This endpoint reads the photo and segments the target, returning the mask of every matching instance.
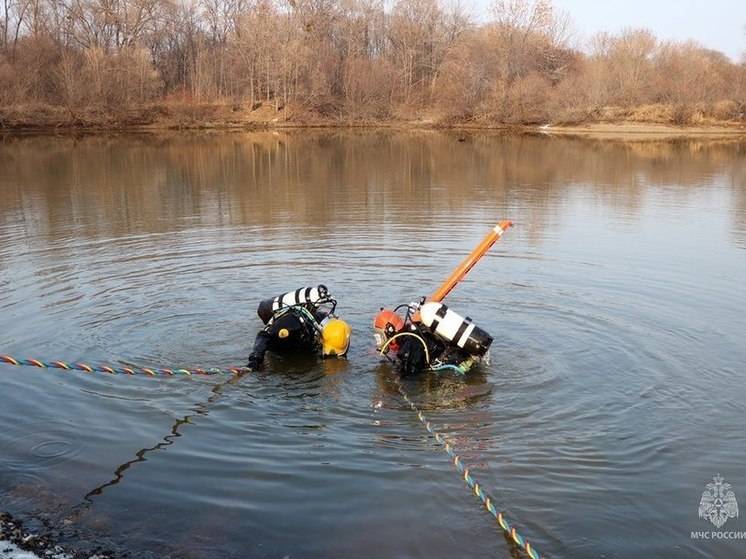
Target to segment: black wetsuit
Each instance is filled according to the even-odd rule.
[[[404,376],[413,375],[426,370],[436,361],[456,366],[460,366],[473,357],[453,344],[449,344],[435,335],[420,323],[409,327],[404,331],[411,332],[421,338],[419,340],[412,336],[404,336],[399,339],[397,357],[400,374]],[[430,362],[426,361],[429,354]],[[427,355],[424,349],[427,345]]]
[[[253,370],[259,369],[262,365],[266,352],[271,351],[279,353],[308,352],[315,353],[318,349],[320,344],[318,325],[327,315],[314,308],[302,307],[309,312],[305,312],[299,307],[286,307],[276,312],[261,331],[257,334],[252,352],[249,357],[248,367]]]

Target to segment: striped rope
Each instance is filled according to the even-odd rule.
[[[69,363],[62,361],[44,361],[36,359],[26,359],[16,358],[9,355],[0,355],[0,363],[16,366],[26,366],[47,369],[58,369],[68,371],[82,371],[88,373],[100,372],[99,373],[130,375],[161,376],[224,375],[233,375],[250,370],[244,367],[238,367],[226,369],[216,368],[172,368],[124,367],[115,367],[104,365],[92,365],[80,362]]]
[[[493,501],[471,474],[468,466],[455,451],[451,442],[438,431],[409,397],[398,378],[396,382],[398,390],[403,399],[416,414],[418,419],[428,432],[449,456],[454,466],[459,472],[463,480],[480,500],[485,509],[493,516],[510,541],[514,542],[517,546],[526,552],[531,559],[542,559],[542,557],[529,541],[522,537],[508,521],[503,513],[497,510]]]

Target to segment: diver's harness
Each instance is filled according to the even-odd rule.
[[[313,328],[317,335],[320,334],[323,328],[322,322],[332,315],[331,312],[325,314],[323,319],[318,320],[316,316],[308,309],[306,304],[291,305],[293,306],[284,307],[274,312],[266,324],[264,330],[268,332],[275,321],[289,314],[296,316],[301,324],[308,324]],[[336,306],[336,301],[333,302]]]
[[[272,311],[272,314],[266,322],[264,330],[268,332],[276,321],[289,314],[295,315],[302,325],[308,324],[313,328],[317,341],[322,331],[324,323],[331,318],[336,318],[335,313],[337,302],[328,292],[322,284],[318,289],[323,295],[315,299],[298,302],[285,306],[282,302],[282,296],[277,297],[281,302],[277,309]],[[290,293],[293,294],[302,291],[306,291],[311,288],[304,288]],[[294,301],[299,301],[299,297],[294,297]],[[328,304],[328,309],[322,308]]]

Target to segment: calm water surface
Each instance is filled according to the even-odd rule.
[[[553,138],[433,133],[303,131],[280,133],[65,138],[29,137],[0,139],[0,353],[39,358],[166,366],[224,366],[244,364],[260,322],[254,312],[259,299],[301,286],[327,283],[355,331],[349,362],[270,359],[268,370],[226,383],[217,378],[157,379],[0,367],[0,509],[9,511],[83,549],[101,545],[136,558],[510,557],[511,550],[395,390],[390,371],[374,354],[369,324],[376,309],[428,294],[496,220],[510,217],[517,223],[448,300],[495,336],[490,364],[463,381],[447,375],[406,382],[410,395],[458,445],[473,473],[528,538],[548,557],[746,557],[746,541],[692,541],[690,531],[715,529],[697,514],[704,485],[720,472],[746,508],[746,382],[746,145],[733,142],[611,142]],[[746,532],[745,513],[722,528]]]

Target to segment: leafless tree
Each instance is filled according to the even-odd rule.
[[[251,109],[271,107],[277,115],[304,114],[353,119],[385,119],[427,112],[443,119],[520,123],[607,118],[650,119],[671,122],[691,122],[709,118],[723,120],[743,119],[746,112],[746,61],[736,64],[721,54],[691,42],[660,42],[650,31],[629,29],[616,34],[597,34],[586,52],[571,43],[572,31],[568,16],[555,8],[550,0],[494,0],[489,22],[472,22],[458,0],[181,0],[0,0],[0,101],[4,106],[38,103],[60,108],[79,120],[88,108],[102,114],[159,103],[248,105]]]

